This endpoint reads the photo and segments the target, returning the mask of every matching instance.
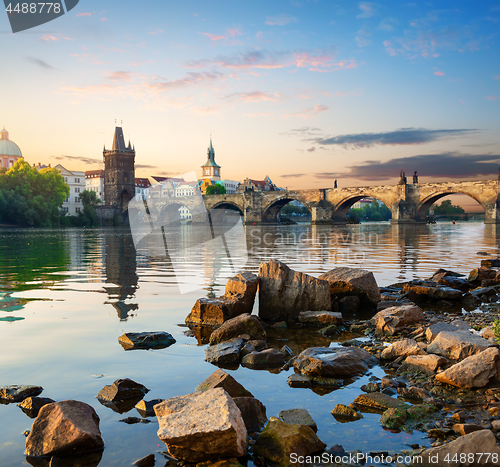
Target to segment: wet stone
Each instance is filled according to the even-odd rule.
[[[145,386],[128,378],[115,380],[111,385],[107,385],[103,387],[96,397],[102,401],[113,402],[122,401],[129,398],[142,397],[149,391]]]
[[[291,424],[296,424],[309,426],[315,432],[317,432],[317,426],[313,419],[307,410],[302,408],[293,409],[280,411],[278,415],[281,420],[286,423]]]
[[[118,338],[119,342],[125,350],[144,349],[161,349],[166,348],[174,344],[176,341],[171,334],[162,331],[160,332],[126,333]]]
[[[155,415],[154,409],[154,405],[158,404],[164,401],[164,399],[155,399],[148,401],[142,400],[135,405],[136,410],[137,410],[142,417],[154,417]]]
[[[287,380],[288,383],[290,387],[299,388],[307,388],[311,387],[312,383],[311,384],[311,380],[312,379],[307,376],[299,374],[294,374],[290,376],[289,376]]]
[[[37,396],[43,391],[43,387],[32,385],[11,385],[9,386],[0,387],[0,399],[9,402],[20,402],[28,397],[33,396]]]

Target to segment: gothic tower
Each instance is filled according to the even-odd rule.
[[[213,180],[221,180],[220,173],[220,167],[215,161],[215,152],[213,148],[212,142],[212,138],[210,138],[210,145],[207,151],[207,162],[201,166],[202,170],[202,178],[209,178]]]
[[[104,185],[105,205],[117,207],[124,209],[135,195],[135,170],[134,166],[135,160],[135,150],[130,143],[126,147],[123,135],[123,131],[121,127],[116,127],[113,142],[112,149],[108,150],[104,147],[103,155],[104,163],[104,174],[105,178]]]

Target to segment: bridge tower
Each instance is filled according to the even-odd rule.
[[[212,143],[212,139],[210,136],[210,145],[207,151],[207,159],[206,163],[201,166],[202,170],[202,178],[204,179],[208,178],[212,180],[221,180],[220,171],[221,167],[215,162],[215,152]]]
[[[129,202],[135,195],[135,148],[129,143],[126,147],[124,139],[122,127],[116,127],[114,135],[112,148],[108,150],[104,147],[103,155],[104,163],[104,175],[105,179],[104,186],[104,197],[106,206],[119,208],[123,210],[127,207]]]

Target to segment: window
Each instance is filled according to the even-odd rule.
[[[79,197],[75,197],[75,203],[79,203],[80,201]]]
[[[75,178],[75,183],[80,183],[80,178]]]
[[[64,207],[62,208],[65,213],[68,213],[69,210],[68,207]]]
[[[69,202],[69,198],[66,198],[64,202],[68,203]]]
[[[75,187],[75,193],[80,193],[80,187]]]
[[[66,183],[68,182],[68,177],[64,177],[65,184]]]
[[[76,209],[75,207],[76,213],[80,213],[81,211],[80,207],[76,207]]]

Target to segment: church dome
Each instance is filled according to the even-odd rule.
[[[18,145],[9,139],[9,132],[4,128],[0,132],[0,156],[7,156],[22,157],[22,153]]]

